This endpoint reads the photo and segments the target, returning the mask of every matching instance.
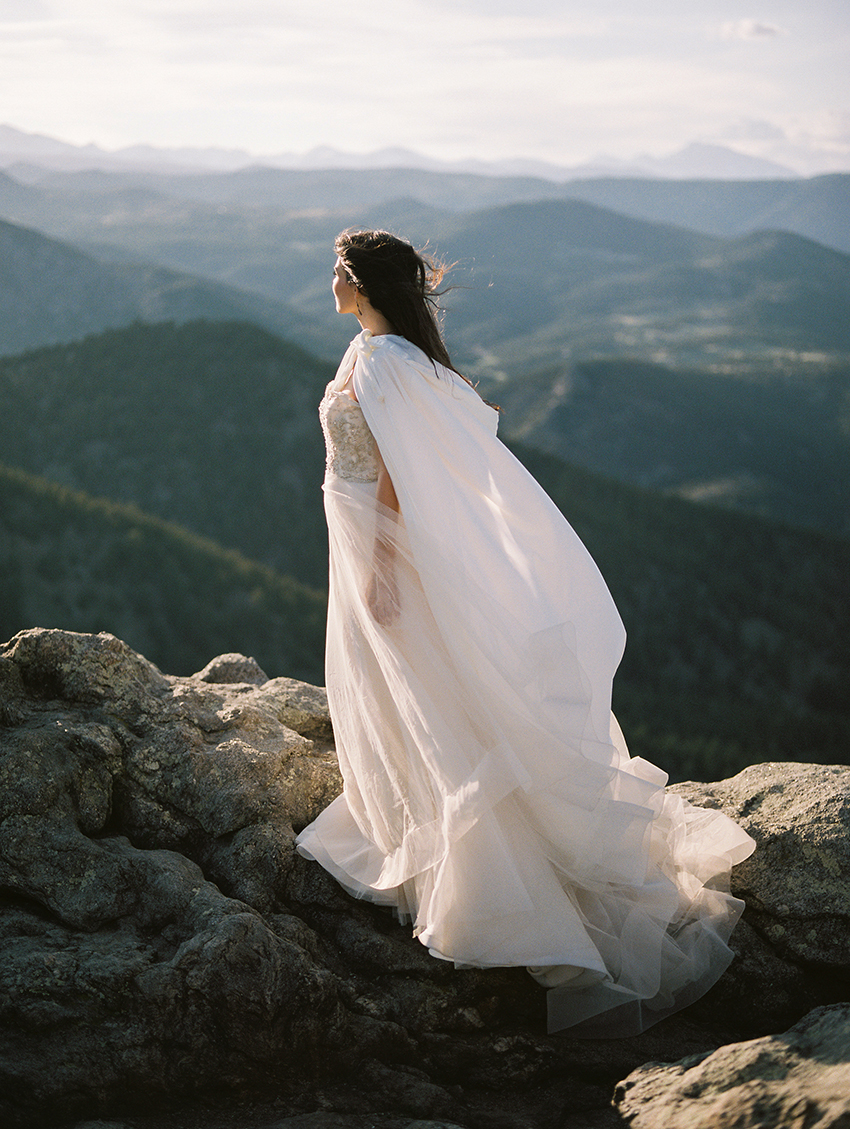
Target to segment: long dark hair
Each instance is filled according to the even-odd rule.
[[[444,265],[419,254],[411,244],[384,230],[346,230],[336,237],[334,247],[352,282],[390,323],[397,334],[406,338],[421,349],[431,360],[455,371],[442,337],[439,321],[438,287],[446,271]]]

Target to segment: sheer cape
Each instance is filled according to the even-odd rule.
[[[640,758],[631,758],[611,709],[611,683],[624,648],[625,631],[602,576],[582,543],[552,501],[496,436],[497,415],[460,376],[432,362],[404,338],[362,333],[352,342],[326,395],[335,396],[352,371],[357,400],[398,495],[399,515],[377,503],[375,484],[329,471],[323,486],[331,551],[326,680],[345,792],[298,837],[299,851],[323,864],[350,892],[395,907],[434,956],[477,967],[524,965],[548,988],[549,1027],[591,1035],[633,1034],[704,993],[732,959],[726,942],[743,906],[728,894],[728,871],[754,849],[753,841],[728,818],[665,793],[666,774]],[[375,619],[366,594],[376,578],[391,595],[390,614]]]

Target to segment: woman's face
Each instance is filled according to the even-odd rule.
[[[337,312],[341,314],[356,313],[356,305],[357,291],[354,285],[350,280],[341,259],[337,258],[334,270],[334,277],[332,287]]]

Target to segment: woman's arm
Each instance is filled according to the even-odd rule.
[[[393,511],[397,516],[400,508],[394,485],[383,461],[378,452],[378,457],[381,468],[378,475],[376,496],[378,503]]]
[[[399,614],[399,594],[394,564],[395,547],[391,540],[381,532],[382,522],[396,519],[399,512],[399,501],[391,478],[379,454],[380,469],[377,481],[376,498],[379,509],[379,528],[376,534],[373,551],[372,571],[366,595],[367,601],[371,614],[381,626],[389,626]],[[387,509],[391,513],[392,519],[386,513]]]

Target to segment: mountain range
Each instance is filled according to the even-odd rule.
[[[120,259],[194,275],[295,308],[321,325],[327,336],[326,356],[336,355],[347,331],[334,317],[325,282],[333,237],[341,227],[358,224],[391,226],[458,263],[459,330],[455,335],[468,365],[477,349],[491,352],[524,323],[522,352],[535,345],[529,341],[566,292],[586,292],[576,308],[597,324],[554,326],[555,351],[582,338],[588,329],[606,344],[637,317],[649,326],[649,341],[642,354],[657,360],[660,347],[690,355],[715,324],[714,344],[727,337],[733,350],[741,349],[740,330],[753,341],[758,354],[783,325],[794,335],[807,319],[818,335],[816,306],[822,309],[828,348],[843,340],[847,323],[843,259],[810,242],[794,242],[789,231],[769,236],[753,231],[731,243],[680,225],[643,221],[592,202],[572,199],[507,202],[460,212],[411,199],[356,204],[357,185],[336,205],[306,211],[288,196],[287,174],[259,170],[234,177],[169,178],[168,191],[128,185],[107,174],[55,175],[34,186],[0,178],[0,216],[78,245],[105,261]],[[817,212],[817,202],[797,192],[798,215]],[[836,233],[843,213],[841,192],[833,198]],[[641,348],[633,333],[613,350]],[[268,308],[250,315],[269,325],[274,316]],[[809,192],[822,196],[823,185],[809,183]],[[315,202],[321,195],[321,184],[312,183]],[[482,310],[469,319],[464,305]],[[388,183],[383,190],[390,194],[400,186]],[[274,195],[276,205],[259,202]],[[648,302],[654,309],[634,311]],[[658,269],[646,276],[647,263]]]
[[[602,156],[578,165],[565,166],[550,162],[522,159],[441,161],[405,148],[386,148],[364,154],[352,154],[327,146],[318,146],[303,154],[281,153],[258,157],[245,150],[208,147],[184,147],[168,148],[139,144],[110,151],[92,143],[79,146],[43,135],[24,132],[6,124],[0,124],[0,167],[33,162],[52,168],[68,170],[90,169],[163,171],[167,173],[209,170],[221,172],[263,164],[271,167],[309,170],[326,169],[403,168],[455,173],[475,173],[487,176],[531,176],[560,181],[591,176],[622,175],[677,177],[707,177],[717,179],[792,178],[797,174],[786,166],[724,146],[695,141],[672,153],[658,158],[645,153],[628,160]]]
[[[0,452],[13,469],[0,476],[0,559],[6,578],[0,619],[8,632],[31,624],[117,631],[167,667],[184,671],[202,666],[215,650],[251,650],[269,671],[321,679],[321,608],[327,558],[319,487],[324,461],[315,405],[356,322],[335,316],[329,290],[335,233],[349,225],[388,226],[455,264],[449,277],[447,335],[455,360],[501,408],[500,430],[577,528],[607,577],[631,635],[615,698],[633,749],[681,776],[723,776],[756,759],[842,759],[848,744],[846,640],[850,463],[849,176],[740,182],[626,178],[568,181],[400,168],[295,170],[254,168],[177,175],[126,169],[67,172],[31,163],[0,177],[0,351]]]
[[[0,361],[0,450],[20,469],[0,475],[0,561],[6,578],[0,620],[7,633],[34,623],[80,630],[117,630],[168,668],[189,673],[221,649],[252,653],[270,675],[295,673],[321,679],[320,587],[325,585],[327,553],[321,504],[323,453],[315,406],[329,370],[308,355],[248,324],[196,322],[183,325],[133,326]],[[614,700],[634,752],[648,756],[678,777],[727,775],[758,757],[836,761],[845,756],[850,731],[845,694],[850,603],[842,598],[850,563],[848,543],[617,483],[522,445],[516,451],[570,520],[601,567],[627,626],[629,641]]]
[[[98,258],[72,245],[0,220],[0,356],[33,346],[77,339],[85,334],[138,321],[153,322],[164,320],[180,322],[205,317],[214,320],[248,319],[283,336],[299,336],[314,343],[321,340],[321,333],[304,315],[283,303],[214,281],[156,265]]]
[[[772,231],[725,239],[677,226],[639,220],[581,200],[553,200],[507,204],[468,212],[446,211],[408,200],[380,209],[384,219],[395,227],[454,261],[446,332],[455,361],[503,409],[502,434],[627,481],[726,504],[845,535],[850,529],[846,490],[850,453],[845,418],[850,386],[850,256],[789,232]],[[374,222],[373,213],[224,206],[141,189],[117,189],[108,174],[86,175],[72,194],[63,176],[61,188],[7,183],[38,205],[43,226],[75,235],[86,250],[10,224],[0,225],[0,342],[7,352],[137,320],[250,319],[333,363],[357,325],[335,315],[328,284],[333,236],[349,222]]]
[[[74,238],[72,231],[55,224],[72,224],[76,212],[84,224],[145,211],[156,221],[167,207],[163,199],[211,205],[226,222],[239,222],[246,211],[262,222],[287,215],[308,218],[320,210],[347,213],[368,211],[380,213],[404,200],[450,212],[476,211],[490,206],[555,199],[578,199],[639,219],[682,226],[720,236],[733,236],[764,229],[779,229],[806,236],[845,252],[850,250],[850,174],[831,174],[805,179],[720,180],[652,178],[628,176],[581,178],[558,182],[531,175],[489,176],[472,172],[446,172],[405,167],[294,169],[250,167],[224,172],[203,170],[182,174],[134,169],[60,171],[35,163],[11,165],[0,176],[0,213],[13,222],[29,223],[49,233]]]

